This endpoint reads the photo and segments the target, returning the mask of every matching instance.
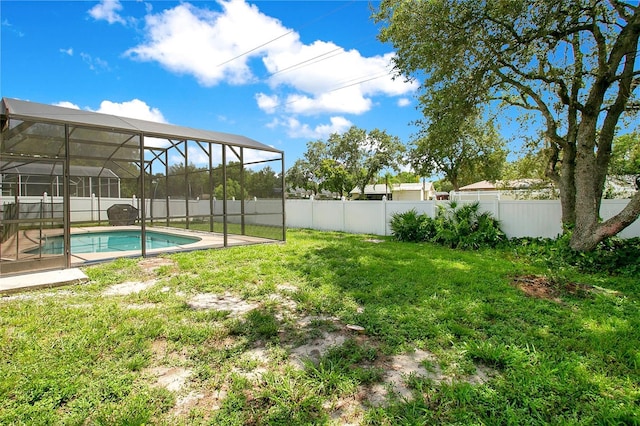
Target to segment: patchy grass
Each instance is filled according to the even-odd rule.
[[[616,277],[580,274],[572,270],[550,271],[506,249],[458,251],[427,244],[407,244],[378,237],[290,230],[287,243],[177,254],[161,258],[139,260],[125,259],[85,269],[92,280],[86,285],[26,293],[0,299],[0,424],[210,424],[233,425],[256,424],[640,424],[640,321],[638,276]]]

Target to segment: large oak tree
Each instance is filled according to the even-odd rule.
[[[380,40],[393,43],[396,49],[395,68],[401,75],[422,78],[421,105],[428,120],[458,122],[464,117],[495,101],[536,114],[548,147],[547,173],[560,190],[563,224],[573,228],[571,246],[577,250],[592,250],[602,239],[616,234],[637,219],[640,213],[640,191],[636,194],[619,214],[603,222],[598,215],[612,151],[612,145],[620,120],[638,111],[637,99],[639,80],[638,44],[640,33],[640,6],[637,1],[599,0],[496,0],[488,1],[466,0],[383,0],[374,16],[382,25]]]

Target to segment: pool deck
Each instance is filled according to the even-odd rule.
[[[149,257],[179,252],[215,248],[225,248],[224,234],[178,228],[148,226],[145,230],[185,237],[199,237],[198,241],[191,243],[171,247],[146,250],[146,256]],[[20,260],[29,260],[54,261],[58,263],[50,263],[48,268],[39,269],[60,269],[64,267],[64,258],[60,255],[49,255],[29,254],[25,252],[33,248],[37,248],[42,236],[54,237],[61,234],[61,229],[49,229],[40,234],[31,235],[28,231],[21,233],[19,240],[20,248]],[[102,262],[124,257],[142,257],[142,250],[129,250],[127,251],[114,251],[98,253],[84,253],[72,254],[70,260],[71,267],[85,266],[98,262]],[[12,259],[6,257],[5,253],[9,254],[15,251],[14,247],[18,242],[15,238],[3,245],[0,255],[3,260],[0,264],[0,268],[9,267],[4,271],[8,274],[22,274],[15,277],[10,275],[0,278],[20,281],[32,280],[18,271],[12,273],[10,267]],[[233,234],[228,234],[226,247],[257,244],[274,243],[272,239]],[[114,226],[102,227],[75,227],[71,229],[72,234],[97,232],[133,230],[140,231],[140,226]],[[34,287],[38,287],[36,277]],[[12,284],[6,284],[11,288]],[[0,285],[0,293],[3,289]]]
[[[76,268],[68,269],[24,274],[5,277],[0,277],[0,294],[8,294],[30,290],[35,290],[73,284],[79,284],[88,281],[87,275],[81,270]]]

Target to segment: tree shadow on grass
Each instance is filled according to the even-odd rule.
[[[431,245],[392,242],[372,243],[362,236],[338,235],[334,241],[306,251],[290,265],[305,275],[310,284],[324,287],[322,300],[308,301],[319,310],[329,309],[347,322],[364,326],[366,334],[379,339],[385,352],[400,352],[413,348],[423,348],[436,353],[443,364],[459,363],[462,369],[480,363],[496,368],[502,373],[488,384],[469,387],[458,383],[444,384],[424,395],[427,403],[420,409],[437,412],[437,421],[458,421],[463,420],[509,422],[528,417],[534,423],[543,423],[559,419],[585,419],[589,421],[624,421],[640,414],[637,402],[640,356],[636,343],[640,340],[640,317],[634,297],[628,300],[618,294],[562,294],[562,303],[528,296],[510,283],[524,268],[507,260],[497,251],[456,251]],[[375,414],[397,419],[399,410],[410,420],[416,402],[406,401]]]

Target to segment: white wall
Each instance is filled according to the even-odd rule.
[[[286,223],[289,228],[308,228],[329,231],[339,231],[351,233],[365,233],[379,235],[392,235],[389,223],[393,214],[405,212],[413,209],[434,218],[438,203],[446,205],[447,201],[360,201],[286,200]],[[561,207],[559,200],[493,200],[480,202],[481,210],[490,212],[500,221],[502,229],[509,238],[520,237],[543,237],[554,238],[562,232],[561,221]],[[601,214],[605,220],[621,211],[629,200],[603,200]],[[640,219],[633,223],[618,235],[623,238],[640,237]]]

